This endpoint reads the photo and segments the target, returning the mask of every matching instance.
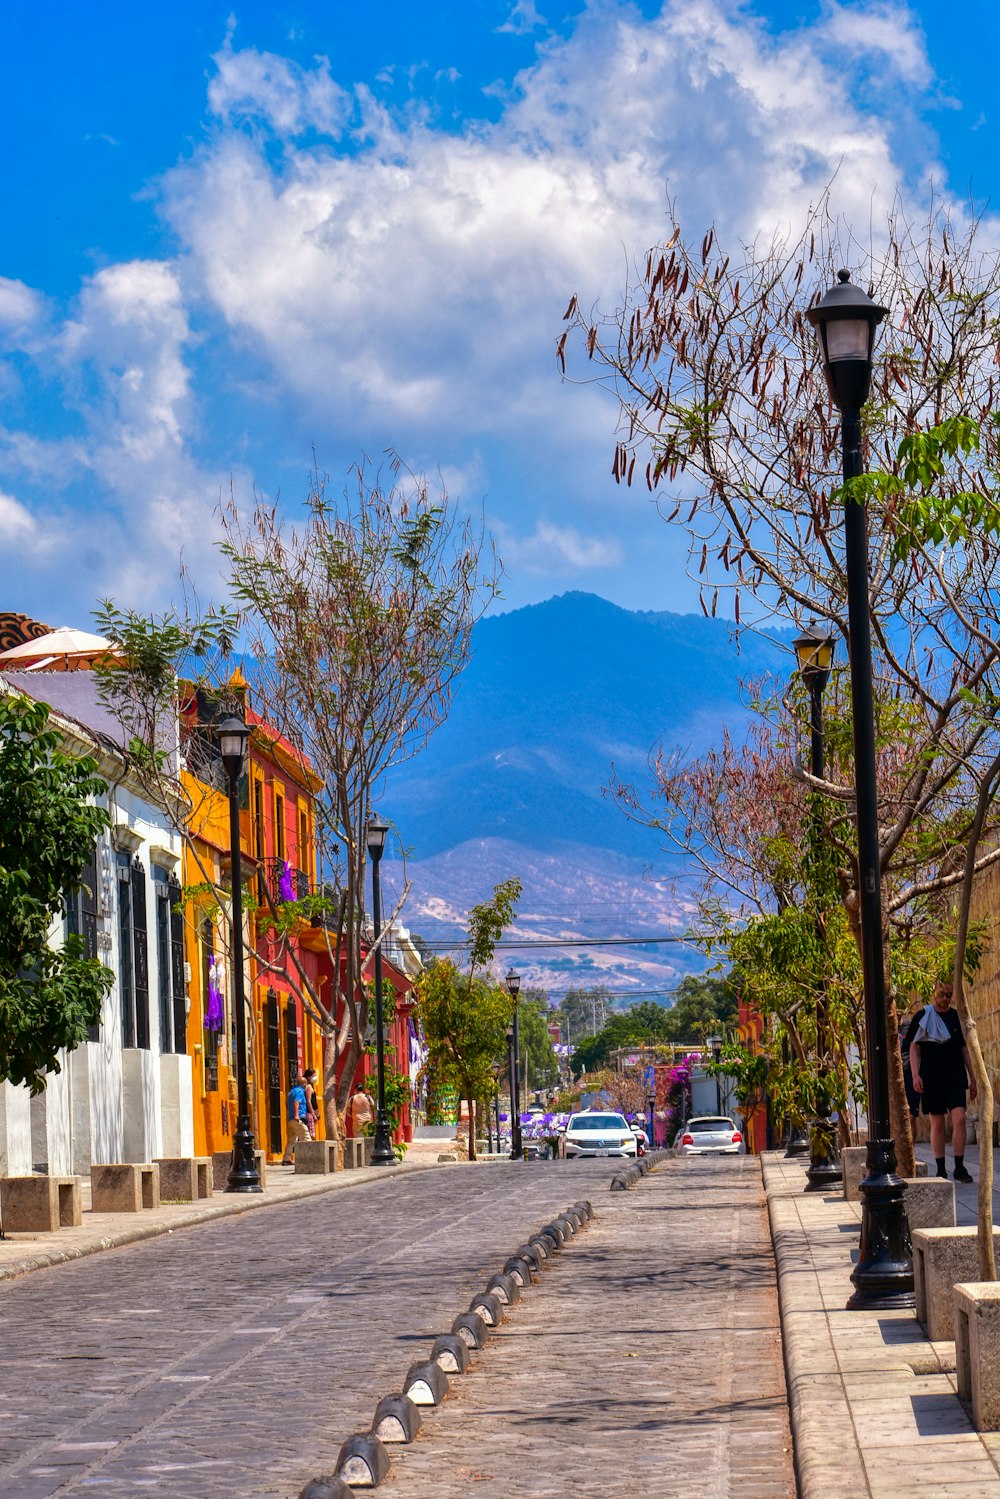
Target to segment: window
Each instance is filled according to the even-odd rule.
[[[83,953],[86,958],[96,959],[98,955],[97,930],[97,891],[98,869],[97,845],[95,844],[82,874],[79,888],[69,893],[65,898],[64,921],[66,934],[79,935],[83,940]],[[99,1041],[100,1028],[98,1024],[88,1028],[88,1040]]]
[[[149,992],[146,914],[146,874],[137,855],[131,862],[127,853],[118,853],[117,860],[119,915],[119,946],[120,960],[119,987],[122,1022],[122,1045],[127,1048],[149,1049]]]
[[[186,1011],[184,991],[183,917],[179,909],[175,909],[181,897],[181,888],[176,876],[157,865],[152,865],[152,873],[156,895],[156,916],[161,1052],[186,1052]]]
[[[202,957],[202,991],[203,1009],[206,1015],[208,1010],[210,982],[213,978],[214,940],[214,931],[211,919],[207,915],[202,919],[200,932]],[[205,1070],[205,1088],[207,1092],[217,1092],[219,1084],[218,1059],[219,1043],[219,1031],[207,1026],[203,1026]]]
[[[275,817],[275,851],[278,859],[283,861],[286,857],[285,804],[284,796],[280,792],[275,791],[274,799]]]

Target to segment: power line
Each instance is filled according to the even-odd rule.
[[[698,934],[631,937],[563,939],[502,939],[496,945],[496,950],[506,949],[567,948],[625,946],[644,946],[664,944],[687,943],[697,939]],[[431,942],[421,938],[421,945],[431,951],[446,952],[463,950],[469,946],[468,938],[450,943]]]

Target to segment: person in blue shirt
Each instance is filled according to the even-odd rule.
[[[281,1164],[293,1164],[295,1142],[311,1139],[306,1123],[307,1101],[305,1079],[300,1074],[287,1095],[287,1123],[286,1144]]]

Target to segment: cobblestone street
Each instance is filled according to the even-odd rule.
[[[591,1196],[599,1215],[545,1273],[438,1412],[430,1413],[416,1445],[397,1452],[386,1494],[426,1499],[433,1495],[686,1495],[786,1499],[793,1491],[771,1255],[755,1161],[669,1162],[629,1193],[611,1194],[606,1164],[458,1167],[413,1173],[216,1222],[23,1277],[0,1287],[4,1357],[0,1406],[0,1492],[15,1499],[98,1493],[132,1498],[146,1492],[178,1499],[292,1499],[306,1479],[331,1469],[342,1439],[368,1424],[378,1396],[398,1390],[404,1372],[523,1238],[580,1195]]]

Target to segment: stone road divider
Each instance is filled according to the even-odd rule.
[[[486,1290],[475,1295],[469,1312],[457,1315],[448,1334],[439,1335],[433,1344],[429,1360],[412,1363],[404,1379],[402,1396],[384,1396],[376,1409],[370,1431],[355,1433],[343,1444],[337,1462],[336,1479],[349,1487],[337,1493],[344,1499],[356,1489],[379,1487],[392,1466],[385,1442],[409,1444],[420,1427],[419,1407],[437,1407],[450,1392],[449,1374],[461,1375],[468,1371],[472,1353],[484,1347],[489,1331],[501,1326],[505,1308],[509,1310],[521,1299],[521,1286],[528,1287],[544,1252],[535,1242],[541,1238],[554,1249],[577,1234],[593,1215],[591,1204],[585,1201],[556,1216],[506,1263],[520,1266],[518,1280],[505,1269],[491,1278]],[[317,1477],[300,1491],[300,1499],[326,1499],[325,1488],[334,1480]],[[415,1424],[407,1425],[406,1406],[413,1408]]]

